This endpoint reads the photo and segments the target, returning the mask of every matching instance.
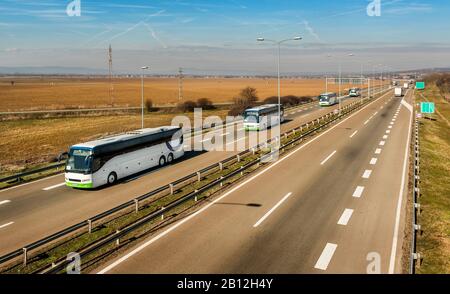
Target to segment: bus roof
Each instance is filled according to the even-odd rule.
[[[265,104],[267,105],[263,105],[256,107],[251,108],[249,109],[244,110],[246,111],[260,111],[273,108],[278,108],[278,104]]]
[[[325,96],[336,95],[336,93],[332,92],[326,92],[328,93],[323,93],[319,95],[321,96]]]
[[[164,126],[157,128],[147,128],[129,132],[100,139],[87,142],[74,145],[70,148],[94,148],[100,146],[123,141],[127,141],[133,139],[150,135],[168,132],[173,133],[181,127],[173,126]]]

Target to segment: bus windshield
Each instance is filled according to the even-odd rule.
[[[330,98],[329,96],[325,95],[321,95],[319,98],[320,102],[328,102]]]
[[[89,173],[91,169],[92,155],[92,150],[88,149],[71,149],[69,153],[69,157],[67,161],[66,168],[67,171],[72,172],[78,172]]]
[[[244,122],[249,123],[258,123],[259,121],[259,117],[257,113],[253,112],[247,112],[245,113]]]

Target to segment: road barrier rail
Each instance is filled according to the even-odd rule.
[[[288,131],[281,135],[279,139],[275,138],[270,139],[265,142],[175,181],[90,218],[0,257],[1,272],[11,272],[56,273],[62,271],[67,263],[66,255],[74,250],[83,258],[88,256],[112,243],[120,244],[121,239],[152,221],[159,219],[164,220],[164,216],[181,205],[189,201],[194,203],[187,208],[191,208],[218,191],[222,189],[224,185],[228,185],[241,178],[244,174],[252,172],[255,168],[265,164],[263,160],[274,155],[269,150],[274,148],[273,144],[281,145],[278,150],[283,154],[296,145],[349,114],[361,108],[374,100],[365,98],[342,107],[341,113],[330,112],[319,118]],[[150,211],[123,225],[116,229],[82,244],[77,248],[66,248],[68,252],[55,256],[48,256],[48,252],[77,238],[81,238],[92,234],[101,227],[122,217],[132,214],[137,214],[149,207]],[[186,187],[189,188],[186,193],[173,197]],[[219,189],[206,196],[204,194],[218,186]],[[390,89],[385,89],[375,94],[382,93]],[[165,203],[161,204],[164,200],[169,200]],[[31,264],[35,265],[27,269],[27,268]],[[211,174],[214,178],[208,179]]]
[[[419,121],[416,116],[414,123],[413,138],[413,151],[412,178],[411,180],[413,184],[412,191],[412,231],[410,260],[410,264],[409,273],[414,275],[416,271],[416,266],[420,266],[422,258],[421,254],[417,250],[417,237],[422,231],[421,226],[419,222],[419,217],[421,212],[420,197],[421,196],[420,189],[420,150],[419,127]]]

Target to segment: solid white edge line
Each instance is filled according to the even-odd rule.
[[[292,194],[290,191],[288,194],[284,196],[281,200],[260,219],[253,225],[254,228],[258,227],[264,220],[268,218],[268,216],[274,212],[284,201],[292,195]]]
[[[367,119],[364,123],[364,125],[367,125],[369,123],[370,119],[368,121]]]
[[[48,187],[41,189],[44,191],[46,191],[54,189],[62,186],[66,184],[64,181],[63,183],[61,183]]]
[[[317,269],[324,270],[326,270],[332,258],[337,247],[337,244],[329,243],[327,243],[321,254],[314,267]]]
[[[8,222],[10,223],[5,223],[7,224],[0,225],[0,229],[1,229],[10,225],[14,224],[14,222]]]
[[[367,108],[375,102],[378,101],[390,93],[390,90],[384,94],[351,115],[312,139],[299,147],[261,171],[245,181],[226,192],[221,196],[217,198],[205,206],[201,209],[197,211],[165,230],[146,242],[142,244],[113,262],[104,268],[97,272],[97,274],[103,274],[109,271],[121,263],[137,253],[141,251],[153,243],[166,235],[188,221],[201,213],[217,203],[256,178],[265,173],[285,160],[286,160],[301,150],[336,128],[365,109]]]
[[[331,157],[335,155],[337,151],[336,150],[334,151],[326,158],[320,163],[320,165],[324,165]]]
[[[12,201],[8,200],[2,200],[4,201],[0,201],[0,205],[9,203]]]
[[[365,188],[363,187],[365,186],[357,186],[357,187],[354,192],[352,196],[352,197],[359,198],[360,198]]]
[[[354,210],[352,209],[348,209],[346,208],[342,214],[340,218],[337,223],[339,225],[346,226],[348,223],[352,215]]]
[[[400,190],[399,190],[397,206],[396,213],[395,225],[394,229],[392,245],[391,252],[389,267],[389,274],[394,274],[395,268],[396,253],[397,249],[398,237],[400,222],[401,211],[404,191],[405,182],[406,176],[408,172],[408,167],[409,149],[411,137],[411,131],[413,116],[413,112],[412,108],[407,108],[410,112],[410,119],[408,133],[408,138],[405,146],[405,150],[402,176]]]

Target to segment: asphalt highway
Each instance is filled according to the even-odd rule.
[[[394,97],[392,91],[295,149],[280,160],[264,168],[212,201],[201,209],[146,239],[116,259],[96,271],[100,273],[398,273],[401,269],[400,263],[407,193],[408,155],[412,118],[411,89],[403,99]]]

